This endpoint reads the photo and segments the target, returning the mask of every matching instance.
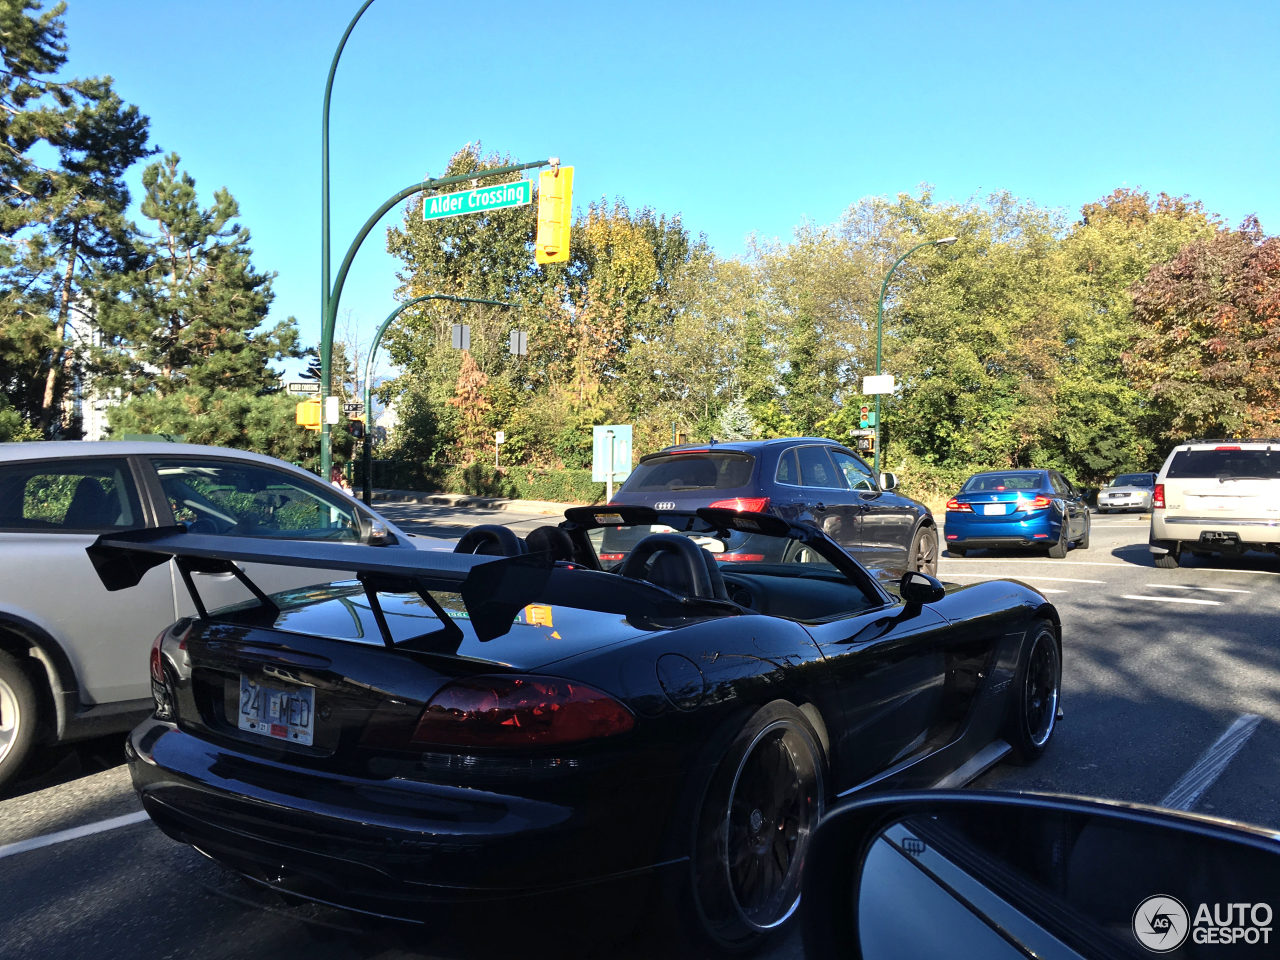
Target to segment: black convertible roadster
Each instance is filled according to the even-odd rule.
[[[660,903],[706,948],[739,949],[784,924],[799,904],[801,870],[813,830],[826,805],[867,787],[959,786],[1008,754],[1025,762],[1041,754],[1056,727],[1061,669],[1061,627],[1054,607],[1028,586],[1002,581],[947,587],[927,575],[909,572],[890,590],[817,529],[772,516],[715,509],[660,514],[649,507],[571,508],[564,522],[519,537],[503,527],[476,527],[450,553],[193,534],[174,529],[102,536],[88,551],[105,584],[122,590],[174,560],[200,611],[157,636],[149,660],[156,711],[128,739],[131,774],[148,814],[163,831],[255,881],[282,892],[383,916],[413,918],[442,903],[554,899],[572,906],[641,883],[655,900],[621,897],[606,902]],[[353,578],[268,596],[242,571],[245,562],[352,572]],[[203,608],[194,574],[230,574],[245,584],[246,602],[214,611]],[[602,552],[605,535],[634,545],[618,560],[616,545]]]

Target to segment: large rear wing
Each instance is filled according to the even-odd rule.
[[[546,552],[504,557],[335,542],[284,540],[187,533],[182,526],[103,534],[85,550],[105,588],[114,592],[135,586],[148,571],[173,559],[201,618],[209,617],[191,573],[227,573],[236,577],[257,600],[264,613],[274,619],[280,608],[241,570],[240,563],[260,563],[326,570],[350,571],[363,586],[387,646],[395,645],[377,599],[378,592],[417,592],[443,624],[436,633],[460,641],[462,631],[431,595],[430,590],[460,593],[478,640],[487,641],[508,633],[522,608],[536,602],[620,615],[634,622],[705,615],[710,605],[723,616],[730,604],[681,598],[645,582],[571,564],[554,564]]]

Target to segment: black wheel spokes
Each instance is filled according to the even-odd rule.
[[[1030,735],[1037,744],[1043,743],[1051,731],[1056,711],[1056,654],[1050,641],[1042,637],[1037,639],[1028,667],[1025,694],[1025,711]]]

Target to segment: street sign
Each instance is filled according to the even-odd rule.
[[[876,431],[874,429],[864,428],[853,428],[849,430],[849,435],[857,437],[874,436]]]
[[[470,324],[454,324],[452,327],[452,337],[451,341],[454,349],[470,350]]]
[[[481,213],[491,210],[517,207],[530,204],[532,200],[532,181],[520,180],[463,191],[432,195],[424,198],[423,209],[423,220],[431,220],[466,214]]]
[[[632,466],[632,425],[593,426],[593,448],[592,481],[610,483],[622,480],[631,474]]]
[[[528,354],[528,336],[526,331],[512,330],[509,335],[509,354],[523,356]]]
[[[355,414],[360,415],[363,411],[363,403],[360,401],[348,401],[343,403],[343,412],[346,414]]]
[[[290,394],[297,395],[318,394],[320,390],[320,385],[318,381],[291,381],[286,384],[286,392]]]
[[[891,394],[895,390],[893,374],[864,376],[862,393],[866,395]]]

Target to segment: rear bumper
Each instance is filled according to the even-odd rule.
[[[949,513],[944,530],[944,546],[953,546],[974,548],[991,547],[1048,547],[1058,542],[1062,527],[1061,520],[1055,515],[1052,519],[1044,515],[1022,520],[974,519],[952,520]]]
[[[1151,495],[1132,495],[1116,498],[1110,498],[1100,495],[1096,504],[1100,510],[1123,510],[1136,509],[1145,511],[1150,509],[1151,503]]]
[[[151,719],[130,734],[126,750],[134,785],[149,816],[163,832],[253,880],[289,894],[379,916],[418,920],[438,905],[493,901],[537,902],[646,885],[659,870],[676,868],[680,861],[655,862],[662,825],[637,823],[601,804],[554,802],[497,792],[398,779],[376,780],[317,773],[226,750]]]
[[[1182,548],[1213,553],[1239,553],[1252,550],[1280,553],[1280,520],[1266,519],[1217,519],[1210,517],[1170,516],[1164,511],[1155,511],[1152,516],[1150,546],[1152,553],[1161,554],[1177,551]]]

